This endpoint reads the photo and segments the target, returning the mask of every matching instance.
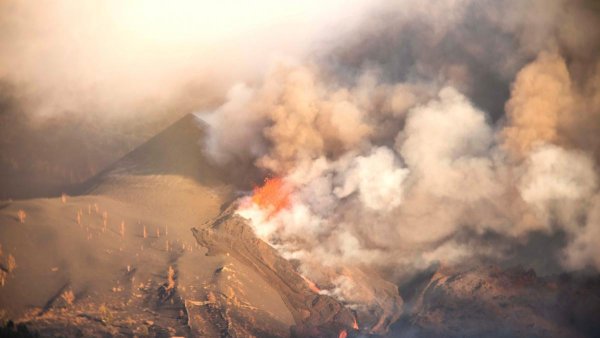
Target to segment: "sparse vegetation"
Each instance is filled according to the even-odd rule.
[[[71,289],[66,291],[61,294],[61,298],[69,305],[72,305],[75,299],[75,296]]]
[[[7,263],[7,267],[8,273],[9,273],[15,270],[17,266],[16,261],[13,255],[11,254],[8,255]]]
[[[9,253],[7,260],[6,265],[0,264],[0,287],[2,287],[5,285],[6,279],[11,272],[15,270],[17,266],[16,261],[13,255]],[[1,259],[3,255],[1,245],[0,248],[0,259]]]
[[[103,304],[99,306],[99,312],[101,320],[106,323],[109,324],[113,321],[113,316],[110,310]]]
[[[17,215],[20,223],[25,223],[25,218],[26,220],[27,215],[25,211],[21,209],[19,209]]]
[[[140,336],[149,336],[149,333],[148,326],[144,325],[140,325],[142,326],[137,327],[135,333],[136,333]]]
[[[175,273],[174,268],[173,270],[172,266],[169,266],[167,276],[167,282],[166,291],[170,291],[170,290],[174,289],[175,285],[174,275]]]
[[[102,216],[103,218],[103,231],[105,231],[107,227],[108,213],[107,211],[104,211]]]

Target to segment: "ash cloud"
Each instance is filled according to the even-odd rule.
[[[236,81],[255,81],[277,54],[284,54],[301,58],[313,38],[341,17],[346,21],[353,20],[364,3],[360,1],[344,2],[345,15],[338,15],[343,2],[336,0],[313,3],[284,3],[268,0],[257,3],[192,1],[184,0],[168,4],[162,1],[96,1],[54,0],[35,2],[9,0],[0,3],[0,37],[3,46],[0,52],[0,163],[2,167],[0,182],[3,187],[0,198],[18,198],[60,193],[56,188],[69,183],[81,182],[184,115],[199,109],[212,109],[222,103],[229,87]],[[35,192],[42,186],[49,188]]]
[[[600,122],[599,78],[599,9],[593,2],[579,1],[465,1],[398,2],[381,4],[351,32],[326,38],[328,45],[305,59],[278,63],[255,86],[238,85],[229,92],[228,101],[209,116],[201,116],[211,127],[207,150],[223,163],[241,157],[263,170],[282,177],[293,189],[290,207],[272,216],[246,199],[238,212],[249,219],[257,233],[291,259],[297,259],[304,274],[322,285],[336,285],[330,292],[350,302],[361,303],[361,297],[343,276],[352,267],[376,267],[379,272],[400,279],[438,263],[451,265],[514,261],[509,250],[516,245],[525,246],[534,236],[565,237],[565,244],[557,250],[549,247],[538,250],[565,270],[600,269],[594,244],[598,234],[598,175]],[[240,123],[226,123],[239,118]],[[532,257],[521,257],[524,263]]]

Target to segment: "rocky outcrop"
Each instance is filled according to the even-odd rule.
[[[448,269],[440,269],[426,282],[422,285],[413,300],[413,305],[410,315],[394,327],[395,334],[402,337],[410,334],[422,337],[586,337],[597,335],[600,331],[600,326],[597,321],[600,310],[600,280],[582,277],[578,278],[562,276],[543,278],[538,277],[534,271],[517,268],[505,270],[494,267],[486,267],[459,271]]]
[[[291,263],[284,259],[269,245],[256,237],[244,219],[234,214],[232,206],[206,228],[192,230],[200,245],[208,249],[208,255],[224,255],[232,257],[243,265],[249,267],[261,278],[275,288],[291,314],[295,323],[291,328],[291,335],[301,337],[337,337],[342,330],[352,333],[356,316],[342,304],[331,297],[315,293],[306,281],[295,270]],[[198,310],[201,314],[199,317],[207,321],[214,317],[221,318],[227,334],[233,336],[244,336],[248,334],[263,336],[280,336],[285,335],[280,327],[272,326],[274,321],[264,320],[265,316],[257,316],[246,316],[243,308],[236,306],[234,301],[227,301],[227,295],[213,293],[209,302],[212,307]],[[236,292],[232,288],[229,299],[236,297]]]

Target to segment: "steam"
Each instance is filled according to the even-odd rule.
[[[233,159],[246,160],[284,180],[292,189],[290,206],[273,215],[251,202],[250,198],[243,199],[238,213],[249,219],[257,234],[278,249],[287,258],[300,261],[300,271],[320,285],[334,285],[324,291],[348,302],[365,305],[365,295],[374,290],[368,286],[352,286],[358,281],[339,271],[374,266],[382,273],[400,278],[438,263],[454,265],[493,260],[501,263],[510,257],[506,243],[527,243],[530,234],[566,235],[567,243],[559,252],[542,252],[556,260],[565,270],[589,268],[600,269],[595,243],[600,239],[598,173],[600,122],[598,32],[577,30],[574,22],[597,22],[599,16],[586,11],[592,3],[563,1],[546,2],[533,0],[522,2],[496,2],[448,1],[388,4],[349,35],[337,39],[332,49],[319,52],[315,60],[276,62],[259,85],[251,86],[240,84],[229,90],[228,101],[210,115],[200,115],[209,125],[208,152],[223,164]]]
[[[367,156],[359,156],[354,158],[350,168],[345,171],[345,178],[342,186],[334,188],[334,194],[339,198],[345,198],[354,193],[358,194],[360,202],[367,208],[375,210],[390,210],[400,205],[403,199],[403,183],[410,172],[406,169],[397,167],[394,162],[396,161],[394,153],[390,149],[383,147],[373,149],[372,153]]]
[[[566,226],[573,225],[577,231],[576,217],[582,214],[597,189],[597,177],[593,163],[589,157],[584,154],[574,151],[570,152],[555,146],[548,146],[532,153],[528,160],[526,171],[518,187],[523,200],[535,209],[546,225],[549,225],[553,218],[558,218],[560,223]]]

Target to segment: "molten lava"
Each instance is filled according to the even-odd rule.
[[[341,330],[343,331],[340,331],[338,338],[347,338],[348,333],[347,332],[346,330]]]
[[[301,275],[300,275],[307,283],[310,290],[318,294],[318,293],[322,292],[321,291],[317,285],[313,282],[307,278]]]
[[[290,187],[286,185],[282,178],[276,177],[274,178],[266,178],[263,186],[259,187],[255,187],[253,191],[252,202],[260,208],[269,212],[269,216],[272,216],[290,205]]]

